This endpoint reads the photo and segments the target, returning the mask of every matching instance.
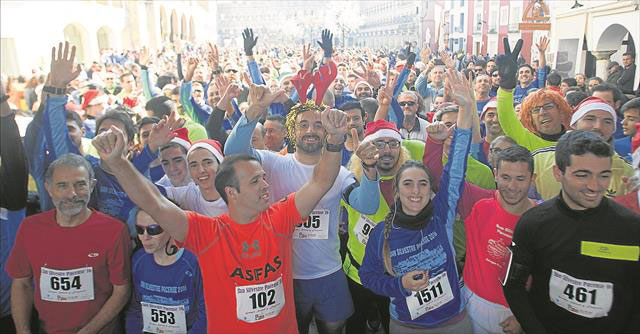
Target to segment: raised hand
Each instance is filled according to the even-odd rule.
[[[212,42],[208,42],[208,45],[209,51],[207,55],[207,61],[209,66],[211,70],[216,71],[218,68],[220,63],[219,58],[219,54],[218,49],[216,45],[211,43]]]
[[[393,71],[389,71],[386,84],[379,89],[377,99],[380,105],[388,106],[392,102],[393,94],[397,79],[397,75]]]
[[[507,36],[503,39],[505,54],[497,56],[496,62],[500,78],[500,86],[502,89],[509,90],[513,89],[517,84],[517,73],[518,67],[517,62],[518,56],[522,47],[523,40],[519,39],[514,49],[511,50]]]
[[[142,47],[139,51],[136,58],[136,62],[140,65],[143,66],[147,66],[149,62],[150,56],[149,51],[147,47]]]
[[[253,49],[257,43],[258,37],[254,37],[253,29],[247,28],[242,33],[244,49],[246,55],[248,56],[252,56],[253,54]]]
[[[347,121],[347,117],[346,113],[337,109],[332,109],[327,107],[322,113],[321,117],[322,123],[327,133],[327,141],[332,144],[339,144],[344,142],[348,130]]]
[[[433,140],[439,142],[444,142],[449,136],[453,128],[447,128],[444,122],[437,121],[427,125],[426,130],[429,137]]]
[[[199,63],[198,59],[194,57],[190,57],[187,61],[187,69],[184,76],[184,80],[188,82],[189,81],[191,81],[195,71]]]
[[[376,164],[379,157],[379,152],[375,145],[371,141],[366,143],[358,145],[355,153],[364,165],[369,166]],[[357,133],[353,142],[358,141]]]
[[[542,36],[539,41],[540,42],[536,43],[536,47],[540,53],[542,53],[546,52],[547,49],[550,41],[549,40],[546,36]]]
[[[125,149],[127,142],[125,135],[118,127],[112,125],[110,129],[94,137],[92,144],[96,149],[102,162],[108,165],[127,158],[125,158]]]
[[[232,99],[238,97],[240,94],[240,88],[237,84],[233,83],[228,79],[224,76],[217,76],[215,80],[215,84],[218,91],[222,96],[218,104],[218,108],[225,110],[228,103],[230,103]]]
[[[446,73],[447,82],[446,83],[449,87],[450,96],[454,102],[460,106],[465,108],[469,108],[473,105],[475,105],[475,101],[474,92],[471,84],[469,80],[463,74],[452,69],[448,69]]]
[[[176,129],[180,127],[181,120],[177,116],[176,112],[172,111],[168,118],[166,115],[162,120],[153,127],[149,135],[148,144],[149,148],[152,152],[156,152],[159,148],[169,143],[175,136],[173,133]]]
[[[411,68],[415,63],[416,58],[416,54],[412,52],[408,52],[407,60],[406,65],[407,68]]]
[[[322,41],[318,41],[319,46],[323,49],[325,58],[331,58],[333,51],[333,45],[332,38],[333,40],[333,35],[328,29],[324,29],[323,31],[322,29]]]
[[[63,44],[59,43],[57,51],[55,47],[52,48],[51,55],[51,62],[49,82],[51,86],[58,88],[66,88],[69,82],[77,78],[81,71],[80,65],[74,65],[76,51],[76,47],[73,45],[69,51],[69,42],[65,42],[63,49]]]
[[[314,56],[312,52],[311,51],[311,46],[312,45],[308,44],[305,46],[303,43],[303,50],[302,54],[303,60],[303,67],[302,65],[303,70],[310,71],[312,70],[314,60]]]
[[[245,112],[245,116],[249,122],[259,118],[267,109],[272,102],[280,95],[283,90],[272,92],[264,85],[256,85],[250,82],[249,87],[249,100],[251,103]]]
[[[446,51],[440,51],[440,58],[443,62],[444,63],[446,68],[450,69],[454,69],[455,67],[455,62],[451,57]]]

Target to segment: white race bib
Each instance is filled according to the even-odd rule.
[[[447,272],[445,271],[435,277],[430,278],[428,287],[420,291],[415,292],[410,296],[405,298],[411,317],[411,321],[430,311],[438,308],[450,301],[454,298],[448,279]]]
[[[587,280],[582,280],[552,269],[549,285],[549,294],[551,301],[560,307],[565,309],[575,314],[588,318],[597,318],[607,316],[613,301],[613,284],[608,282],[602,282]]]
[[[313,210],[311,214],[307,218],[300,226],[297,226],[294,232],[294,239],[328,239],[330,210],[322,209],[324,210]]]
[[[93,272],[92,267],[87,267],[69,270],[55,270],[43,267],[41,268],[40,283],[41,299],[46,301],[59,302],[74,302],[94,300],[94,289]]]
[[[237,319],[250,323],[257,322],[277,316],[285,305],[285,297],[282,279],[280,276],[277,280],[262,284],[243,286],[236,286]]]
[[[141,302],[143,321],[143,332],[170,334],[187,333],[185,309],[185,305],[179,305],[169,306],[143,302]]]
[[[354,231],[358,241],[364,245],[366,245],[368,241],[369,236],[372,230],[376,224],[368,218],[362,215],[361,215],[355,226]]]

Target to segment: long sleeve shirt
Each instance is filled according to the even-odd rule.
[[[546,72],[544,68],[539,68],[537,72],[537,78],[530,83],[530,84],[525,87],[523,87],[519,84],[515,87],[514,92],[514,102],[518,104],[522,103],[523,100],[531,89],[540,89],[545,87],[546,81]]]

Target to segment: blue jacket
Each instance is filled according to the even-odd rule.
[[[188,333],[206,333],[207,323],[201,271],[196,256],[187,250],[181,249],[177,252],[178,261],[168,266],[161,266],[156,263],[152,254],[147,254],[144,249],[140,249],[132,256],[132,278],[133,291],[131,303],[125,315],[126,327],[126,334],[142,333],[143,325],[142,311],[140,302],[145,302],[169,306],[185,305],[185,314]]]
[[[457,204],[464,187],[464,179],[471,138],[471,129],[456,129],[452,143],[448,161],[445,167],[438,191],[434,198],[434,208],[432,216],[426,226],[420,231],[396,227],[392,228],[388,241],[390,248],[390,255],[395,277],[385,273],[383,258],[384,223],[377,224],[372,231],[367,244],[364,258],[359,273],[363,286],[380,295],[391,297],[390,312],[392,318],[408,325],[429,328],[437,327],[456,316],[464,309],[465,304],[462,300],[461,291],[461,278],[457,270],[453,245],[453,225],[455,221]],[[452,299],[412,320],[407,304],[407,298],[420,298],[420,292],[413,292],[403,288],[401,282],[403,274],[416,270],[427,270],[431,279],[446,272],[447,281],[452,295]],[[447,291],[442,283],[443,291]],[[440,296],[444,295],[441,290]]]
[[[537,80],[535,80],[526,87],[524,88],[521,87],[520,84],[516,85],[514,92],[514,103],[520,104],[528,94],[529,90],[534,89],[540,89],[545,87],[546,81],[546,72],[543,68],[539,68],[537,72]]]

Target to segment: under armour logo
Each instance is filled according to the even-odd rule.
[[[259,241],[254,239],[252,244],[250,244],[245,241],[243,241],[242,246],[242,256],[243,258],[247,258],[254,257],[260,255]],[[249,252],[253,252],[250,255]]]

